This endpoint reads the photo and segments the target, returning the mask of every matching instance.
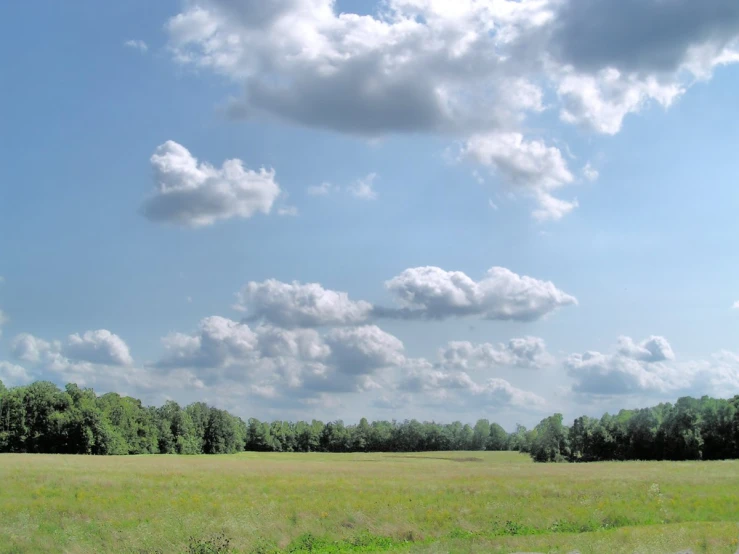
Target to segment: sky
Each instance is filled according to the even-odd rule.
[[[555,411],[572,418],[706,394],[727,398],[739,393],[739,258],[736,254],[739,157],[739,4],[731,0],[591,0],[208,0],[41,2],[0,4],[0,168],[0,380],[10,387],[41,379],[132,395],[148,403],[205,401],[244,417],[270,419],[407,419],[473,422],[482,416],[512,429],[517,422],[530,426]]]

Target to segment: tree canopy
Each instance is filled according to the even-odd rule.
[[[286,452],[397,452],[466,450],[512,450],[528,453],[537,462],[583,462],[613,460],[705,460],[739,458],[739,395],[730,400],[709,398],[681,398],[673,405],[668,403],[637,410],[623,410],[615,415],[605,414],[600,419],[582,416],[567,427],[561,413],[547,417],[531,430],[519,424],[510,434],[497,423],[482,418],[474,424],[423,422],[415,420],[370,422],[363,417],[358,424],[347,425],[342,421],[282,421],[264,422],[254,418],[244,421],[226,411],[198,402],[182,407],[172,400],[159,407],[144,406],[140,400],[111,393],[98,396],[93,390],[69,384],[62,390],[50,382],[40,381],[24,386],[6,388],[0,380],[0,452],[88,454],[109,455],[142,454],[219,454],[245,451]]]

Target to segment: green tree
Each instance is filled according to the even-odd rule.
[[[558,413],[543,420],[535,429],[535,434],[531,448],[531,456],[535,461],[544,462],[559,462],[564,461],[570,456],[570,452],[568,438],[568,430],[563,424],[563,415]]]
[[[487,450],[496,451],[501,451],[509,449],[508,441],[508,435],[504,429],[498,423],[492,423],[490,425],[486,448]]]

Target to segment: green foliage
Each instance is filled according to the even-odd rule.
[[[62,390],[52,383],[39,381],[26,386],[7,388],[0,381],[0,452],[112,455],[141,454],[229,454],[243,451],[276,452],[407,452],[508,450],[528,453],[537,462],[574,462],[644,460],[715,460],[739,458],[739,395],[730,400],[709,398],[681,398],[673,405],[668,403],[639,410],[622,410],[616,415],[605,414],[599,419],[583,416],[575,419],[571,427],[564,426],[561,413],[545,418],[532,431],[519,424],[510,435],[497,423],[480,418],[473,427],[458,421],[448,424],[413,420],[369,422],[363,417],[357,425],[346,425],[341,420],[325,423],[318,421],[292,423],[287,421],[262,422],[252,417],[246,422],[228,412],[197,402],[184,408],[172,400],[159,407],[144,407],[140,400],[109,393],[98,397],[93,390],[69,384]]]
[[[205,539],[190,538],[187,551],[187,554],[224,554],[230,552],[230,546],[231,540],[222,532]]]
[[[338,554],[360,552],[378,552],[391,550],[395,550],[403,543],[388,537],[380,537],[364,532],[348,540],[343,540],[333,541],[326,538],[317,537],[311,533],[307,533],[300,536],[291,542],[284,552],[292,554],[306,554],[310,553],[331,554]]]

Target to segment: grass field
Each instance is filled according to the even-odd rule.
[[[0,455],[0,552],[137,553],[209,552],[204,545],[227,538],[231,552],[261,553],[274,552],[489,552],[674,553],[679,551],[735,553],[739,545],[739,462],[665,463],[534,464],[517,453],[459,452],[418,454],[256,454],[187,457],[161,456],[102,457],[35,455]]]

